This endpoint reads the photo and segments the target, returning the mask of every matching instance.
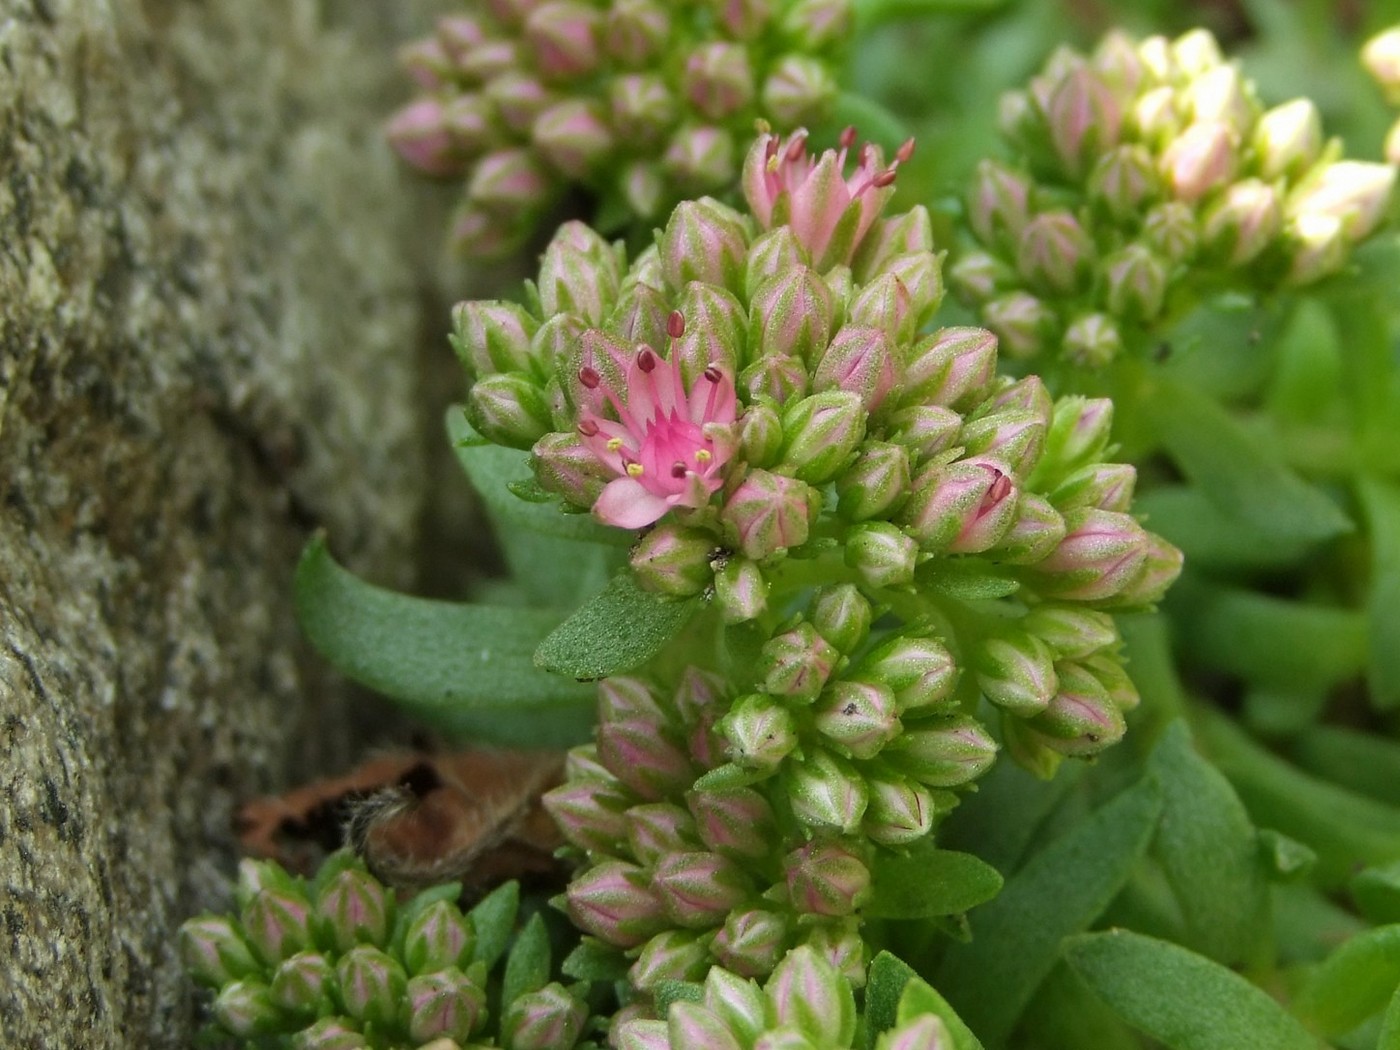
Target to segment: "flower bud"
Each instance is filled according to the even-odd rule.
[[[431,92],[439,90],[452,76],[452,59],[442,39],[429,37],[402,45],[397,51],[396,57],[400,66],[421,89]],[[470,19],[463,19],[476,32],[470,44],[474,46],[481,42],[483,37],[479,24]]]
[[[1238,68],[1232,65],[1218,65],[1192,80],[1185,88],[1182,100],[1191,119],[1197,122],[1218,121],[1228,126],[1237,134],[1245,133],[1255,124],[1257,108],[1251,87],[1244,79]]]
[[[445,177],[461,171],[463,159],[455,148],[453,139],[448,129],[442,104],[437,99],[420,99],[399,110],[389,121],[385,129],[385,135],[392,147],[404,161],[428,175],[436,177]]]
[[[611,153],[615,144],[612,130],[608,126],[601,106],[595,102],[573,99],[557,103],[540,113],[532,128],[532,140],[539,153],[564,174],[575,179],[584,177]]]
[[[667,522],[659,525],[643,535],[632,550],[630,562],[639,584],[643,589],[673,597],[687,597],[698,594],[713,583],[714,573],[710,565],[715,549],[715,536],[708,531]]]
[[[668,854],[693,850],[697,841],[693,820],[684,808],[674,803],[667,802],[632,806],[626,813],[627,837],[633,857],[643,865],[652,865]]]
[[[1066,328],[1062,345],[1064,356],[1071,362],[1084,368],[1100,368],[1105,366],[1121,352],[1123,347],[1121,335],[1117,325],[1110,316],[1100,313],[1092,313],[1079,316]]]
[[[873,617],[873,609],[854,584],[845,583],[827,586],[818,591],[811,606],[810,619],[819,634],[841,653],[850,654],[859,648],[868,636]]]
[[[365,871],[348,869],[337,874],[318,896],[316,910],[321,926],[317,933],[317,943],[328,944],[343,953],[361,942],[380,946],[385,943],[392,929],[395,907],[393,895]]]
[[[562,312],[581,315],[590,325],[600,325],[611,310],[618,296],[620,279],[617,249],[581,222],[571,221],[560,227],[542,257],[537,286],[542,315],[549,317]]]
[[[630,676],[614,675],[601,680],[598,685],[598,724],[606,724],[631,720],[648,721],[658,724],[668,721],[668,717],[649,685],[642,679]]]
[[[199,983],[215,988],[246,976],[258,973],[261,967],[235,923],[228,917],[207,915],[188,920],[180,927],[178,943],[180,958],[187,973]]]
[[[1341,220],[1332,215],[1314,214],[1302,214],[1288,221],[1285,230],[1291,249],[1292,260],[1286,279],[1287,284],[1298,287],[1338,272],[1345,263],[1349,247]]]
[[[1278,236],[1282,225],[1282,209],[1277,191],[1272,186],[1257,179],[1246,179],[1231,184],[1220,198],[1206,210],[1203,223],[1203,237],[1207,247],[1223,256],[1230,266],[1239,266],[1251,261],[1272,244]]]
[[[686,57],[681,80],[686,96],[694,108],[707,119],[718,122],[734,115],[749,105],[754,97],[756,89],[747,49],[741,44],[718,41],[700,45]]]
[[[447,1038],[461,1042],[467,1040],[484,1016],[486,1001],[485,992],[458,969],[449,969],[415,977],[407,982],[404,994],[404,1008],[409,1036],[415,1043],[423,1044],[437,1038]]]
[[[1058,681],[1054,667],[1055,653],[1044,640],[1026,631],[1011,631],[999,636],[987,637],[975,650],[973,663],[979,687],[989,701],[1019,717],[1030,717],[1045,709],[1056,692]]]
[[[758,859],[767,855],[770,850],[776,828],[772,809],[764,796],[748,787],[721,791],[698,791],[688,794],[687,800],[701,839],[708,848],[717,852]]]
[[[1051,471],[1061,476],[1081,467],[1100,460],[1108,443],[1112,425],[1113,402],[1105,398],[1092,399],[1076,396],[1067,396],[1057,401],[1037,476]]]
[[[867,413],[875,411],[894,387],[897,379],[894,349],[887,335],[879,328],[858,326],[853,324],[840,329],[820,357],[813,375],[813,387],[815,391],[841,390],[856,394]]]
[[[780,470],[812,485],[821,485],[833,479],[846,465],[865,435],[867,415],[858,395],[846,390],[829,390],[814,394],[788,406],[782,415],[785,440]]]
[[[1033,565],[1044,559],[1059,545],[1067,532],[1064,520],[1050,501],[1034,493],[1022,492],[1018,497],[1014,520],[1006,533],[990,548],[998,561],[1018,565]]]
[[[903,323],[908,330],[905,340],[912,338],[914,331],[926,324],[942,303],[944,291],[941,257],[930,252],[916,252],[899,256],[891,262],[882,277],[895,279],[907,294],[909,301],[908,314]]]
[[[628,978],[633,987],[644,992],[654,992],[663,981],[696,981],[704,977],[710,961],[708,945],[698,934],[687,930],[665,930],[650,939],[643,948],[628,972]]]
[[[939,812],[931,792],[915,781],[897,774],[889,777],[867,776],[870,798],[862,830],[871,840],[886,847],[898,847],[908,845],[922,838],[931,831]]]
[[[759,357],[738,375],[739,385],[754,399],[760,398],[781,404],[789,404],[803,398],[807,392],[809,377],[806,365],[800,358],[777,353]]]
[[[742,288],[747,245],[747,236],[743,219],[737,212],[708,198],[683,202],[673,212],[659,243],[663,270],[668,286],[677,293],[690,281],[699,281],[736,291]]]
[[[1018,280],[1017,273],[995,256],[985,251],[970,251],[960,255],[948,272],[949,280],[954,290],[963,301],[974,305],[983,303],[1013,286]]]
[[[734,141],[729,132],[719,128],[700,125],[685,125],[673,134],[662,158],[662,167],[683,192],[697,194],[716,189],[731,181],[737,166]]]
[[[1017,477],[1027,474],[1037,461],[1041,453],[1049,417],[1031,409],[1007,408],[992,412],[970,421],[963,427],[959,441],[965,450],[964,454],[999,465],[1004,473]]]
[[[487,106],[469,105],[455,112],[454,131],[460,123],[462,132],[471,137],[480,137],[484,144],[493,140],[494,127],[498,120],[517,136],[527,137],[537,119],[550,105],[554,98],[544,84],[534,77],[521,72],[506,72],[496,77],[486,85],[483,94]],[[454,107],[459,99],[450,104]]]
[[[743,458],[753,466],[766,467],[774,464],[781,453],[783,436],[781,419],[776,408],[770,402],[763,401],[747,405],[740,421],[740,442]]]
[[[726,537],[749,559],[758,561],[774,553],[806,542],[810,523],[819,509],[817,492],[804,482],[792,477],[755,469],[748,472],[726,502],[721,515]]]
[[[1026,225],[1021,235],[1017,252],[1017,268],[1036,290],[1049,293],[1070,294],[1079,289],[1088,278],[1093,268],[1096,249],[1093,240],[1074,216],[1064,209],[1039,214]]]
[[[967,203],[967,220],[980,241],[990,247],[1009,246],[1018,242],[1030,218],[1030,195],[1031,183],[1028,177],[995,161],[983,160],[978,164]]]
[[[886,272],[896,259],[912,254],[932,253],[934,249],[931,221],[927,208],[917,205],[908,211],[886,218],[876,219],[864,238],[853,262],[854,273],[860,284],[870,283]]]
[[[404,996],[407,978],[401,965],[379,948],[367,945],[360,945],[352,948],[340,957],[336,965],[336,975],[342,1001],[348,1014],[357,1020],[371,1024],[387,1026],[393,1023],[397,1015],[399,1005]]]
[[[571,779],[541,796],[543,805],[560,829],[567,841],[581,849],[593,852],[613,853],[626,835],[625,811],[634,799],[609,776],[609,780]],[[406,948],[405,959],[416,972],[422,969],[409,957]]]
[[[1140,320],[1150,322],[1158,316],[1164,303],[1168,280],[1168,271],[1165,263],[1144,245],[1132,243],[1105,259],[1103,272],[1106,283],[1106,306],[1112,315],[1128,321]]]
[[[782,30],[793,50],[810,53],[824,51],[839,45],[850,37],[855,27],[850,0],[796,0],[788,9],[782,20]]]
[[[526,57],[522,45],[518,40],[488,37],[455,55],[453,74],[457,81],[472,86],[477,86],[496,79],[524,66]]]
[[[906,343],[913,339],[919,319],[913,309],[913,301],[907,285],[894,273],[884,273],[873,282],[863,287],[849,306],[849,318],[852,325],[873,328],[880,331],[894,344]]]
[[[944,1021],[938,1015],[929,1013],[917,1016],[882,1033],[876,1043],[876,1050],[953,1050],[956,1044]]]
[[[800,912],[828,916],[851,915],[868,897],[870,885],[870,871],[857,855],[833,842],[814,841],[786,855],[783,860],[786,883],[792,903]]]
[[[892,690],[899,713],[936,708],[951,698],[957,681],[958,671],[951,654],[940,642],[931,637],[909,634],[900,634],[884,640],[862,659],[852,676],[862,680],[874,682]]]
[[[791,228],[787,226],[779,226],[761,234],[752,242],[747,257],[746,293],[750,301],[755,298],[761,285],[767,280],[787,274],[800,267],[806,267],[803,250],[796,240]]]
[[[918,543],[897,526],[887,522],[864,522],[847,529],[844,558],[846,565],[855,570],[867,586],[875,588],[906,585],[912,583],[918,558]]]
[[[1027,632],[1043,641],[1053,650],[1055,659],[1080,659],[1118,644],[1119,636],[1112,616],[1106,613],[1075,606],[1046,603],[1033,607],[1022,621],[1022,626]]]
[[[1337,219],[1341,224],[1344,237],[1352,243],[1358,242],[1371,233],[1384,216],[1396,178],[1396,170],[1392,165],[1353,161],[1339,161],[1325,165],[1290,194],[1286,206],[1287,213],[1294,217],[1322,215]]]
[[[1066,515],[1067,535],[1055,551],[1035,567],[1039,587],[1044,593],[1065,599],[1096,601],[1115,597],[1132,583],[1144,565],[1150,543],[1148,535],[1136,521],[1127,514],[1080,508]]]
[[[412,921],[405,933],[401,957],[411,973],[422,974],[466,965],[470,960],[476,938],[472,923],[458,908],[448,901],[437,901],[426,908]]]
[[[1160,536],[1148,532],[1145,561],[1140,571],[1117,596],[1116,604],[1124,606],[1150,605],[1161,599],[1167,590],[1180,574],[1183,563],[1183,553]]]
[[[1107,85],[1088,67],[1080,67],[1073,70],[1060,82],[1051,95],[1046,115],[1051,143],[1065,172],[1073,179],[1079,178],[1092,160],[1117,144],[1122,118],[1118,105]]]
[[[502,1043],[511,1050],[569,1050],[578,1042],[588,1018],[588,1005],[556,982],[552,982],[540,989],[523,994],[505,1006],[501,1024]]]
[[[1252,141],[1259,176],[1265,180],[1272,181],[1282,178],[1295,178],[1311,167],[1321,154],[1323,142],[1321,119],[1315,104],[1310,99],[1300,98],[1271,109],[1262,114],[1255,126]]]
[[[767,607],[769,584],[764,578],[762,570],[755,562],[743,557],[730,556],[714,577],[715,598],[725,623],[731,624],[754,620],[763,614]]]
[[[856,1029],[857,1017],[853,991],[849,983],[817,952],[806,946],[789,951],[764,987],[779,1025],[788,1025],[819,1039],[823,1044],[841,1046],[851,1044]]]
[[[916,461],[936,457],[954,445],[963,425],[962,414],[943,406],[914,404],[901,409],[890,416],[886,429],[889,439],[907,448]]]
[[[1192,124],[1169,142],[1161,158],[1161,169],[1173,196],[1182,202],[1193,203],[1231,179],[1237,162],[1234,130],[1226,123],[1216,119]]]
[[[677,104],[664,79],[658,75],[637,73],[616,77],[609,87],[609,106],[612,130],[622,142],[648,144],[656,143],[675,122],[677,115]]]
[[[872,759],[901,729],[898,706],[893,691],[884,685],[838,679],[825,691],[814,709],[814,723],[818,732],[856,759]]]
[[[651,0],[615,0],[608,7],[603,37],[607,52],[624,65],[631,67],[645,67],[662,53],[669,41],[671,26],[665,5]]]
[[[300,952],[284,960],[276,969],[270,987],[271,1000],[279,1007],[296,1016],[315,1016],[324,1009],[324,1004],[330,1000],[335,980],[334,968],[324,955],[314,952]]]
[[[1058,510],[1065,512],[1082,507],[1092,507],[1107,511],[1127,512],[1130,508],[1136,480],[1136,470],[1131,464],[1113,463],[1095,463],[1073,472],[1058,485],[1051,494],[1051,501]]]
[[[511,216],[526,214],[543,204],[551,191],[551,178],[529,151],[522,149],[502,149],[486,155],[476,165],[467,192],[470,203],[483,211],[494,215]]]
[[[597,10],[584,3],[561,0],[544,4],[529,15],[524,27],[524,35],[533,52],[536,66],[545,76],[555,79],[570,79],[580,77],[592,71],[598,64],[600,57],[599,39],[600,17]]]
[[[882,756],[889,759],[892,766],[930,787],[955,787],[974,781],[991,766],[995,758],[996,744],[983,726],[974,719],[964,716],[955,716],[945,719],[920,723],[916,727],[908,728],[884,749]]]
[[[624,1011],[619,1011],[613,1022],[609,1044],[620,1050],[674,1050],[667,1022],[643,1016],[624,1018]],[[638,1008],[639,1003],[623,1010]]]
[[[599,756],[614,776],[644,799],[655,800],[689,787],[697,775],[685,751],[664,737],[659,726],[655,720],[641,719],[613,722],[601,720],[596,732]]]
[[[1126,729],[1122,714],[1112,701],[1104,687],[1093,675],[1073,663],[1058,664],[1059,689],[1045,710],[1030,720],[1030,726],[1045,739],[1047,745],[1061,754],[1080,757],[1095,754],[1121,739]]]
[[[810,361],[815,361],[830,342],[834,310],[831,294],[825,282],[809,267],[797,265],[763,281],[754,293],[751,301],[748,345],[753,358],[773,354],[788,355]]]
[[[783,915],[757,908],[731,912],[712,942],[711,951],[726,969],[739,976],[754,977],[770,973],[786,949],[791,930],[790,920]]]
[[[300,1031],[295,1037],[295,1050],[367,1050],[371,1045],[364,1035],[360,1033],[354,1022],[347,1018],[327,1017]]]
[[[241,923],[246,940],[265,964],[271,965],[312,946],[310,906],[304,893],[265,889],[256,894],[242,912]]]
[[[1178,264],[1189,261],[1198,249],[1199,237],[1194,210],[1185,202],[1171,201],[1150,209],[1143,222],[1143,233],[1147,244],[1169,264]]]
[[[1120,222],[1140,216],[1147,203],[1160,195],[1161,183],[1151,154],[1144,146],[1124,144],[1102,155],[1092,169],[1088,181],[1088,190],[1091,198],[1105,207],[1111,216]]]
[[[1028,293],[1019,291],[1000,296],[985,304],[980,318],[995,335],[1002,349],[1013,357],[1025,359],[1041,351],[1056,334],[1058,329],[1058,320],[1054,311],[1041,300]]]
[[[278,1032],[285,1027],[286,1017],[273,1000],[269,989],[261,983],[253,980],[238,980],[221,988],[212,1006],[214,1018],[222,1028],[235,1036],[245,1039]]]
[[[752,891],[748,878],[735,862],[719,854],[706,852],[669,853],[657,860],[652,876],[652,885],[671,919],[684,927],[702,929],[720,925],[729,911],[738,906]]]
[[[966,460],[943,465],[932,464],[914,478],[912,494],[896,518],[905,530],[925,550],[945,550],[956,553],[976,553],[990,549],[1008,530],[1015,519],[1017,492],[1012,478],[991,461]]]
[[[622,166],[618,172],[616,184],[626,204],[640,218],[655,218],[660,210],[666,191],[664,179],[657,165],[640,159]]]
[[[245,858],[238,863],[238,877],[235,892],[235,904],[240,911],[248,907],[256,896],[264,890],[298,893],[302,884],[274,861],[264,861]]]
[[[838,512],[850,521],[861,521],[883,517],[899,506],[908,495],[911,477],[909,452],[904,446],[884,442],[868,441],[861,445],[859,453],[853,463],[837,478]]]
[[[906,405],[917,403],[954,407],[981,400],[996,375],[997,338],[986,329],[973,327],[948,327],[923,338],[913,346],[906,361],[901,400]]]
[[[1361,50],[1361,60],[1366,69],[1385,93],[1387,100],[1392,106],[1400,105],[1400,27],[1393,26],[1368,40]]]
[[[455,307],[452,314],[454,331],[452,343],[460,360],[471,376],[478,377],[493,373],[530,371],[534,363],[531,352],[531,342],[539,326],[537,321],[518,304],[500,301],[463,301]]]
[[[531,376],[520,372],[487,374],[475,383],[468,394],[466,413],[470,424],[484,436],[496,443],[519,449],[527,449],[552,429],[551,412],[544,391]]]
[[[727,742],[727,752],[730,759],[741,768],[766,772],[774,770],[798,744],[796,724],[791,712],[779,702],[762,694],[751,694],[739,699],[717,726]]]
[[[566,753],[564,775],[566,782],[583,779],[598,781],[605,784],[616,784],[615,779],[607,768],[598,760],[596,745],[589,744],[574,747]]]
[[[761,108],[764,113],[782,127],[797,127],[823,118],[838,95],[839,87],[825,63],[809,56],[798,54],[785,54],[772,65],[760,91]]]
[[[606,860],[576,876],[566,891],[567,911],[576,926],[610,944],[624,948],[638,947],[669,924],[658,896],[648,888],[649,878],[644,868],[620,861]]]
[[[731,293],[712,285],[693,282],[686,286],[675,308],[685,317],[685,331],[675,343],[672,352],[681,363],[682,376],[687,384],[694,384],[708,367],[717,366],[734,375],[744,354],[747,311]]]
[[[774,637],[763,645],[756,668],[757,675],[767,693],[806,703],[814,699],[822,690],[840,654],[805,620],[792,629]]]

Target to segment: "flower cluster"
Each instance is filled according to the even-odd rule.
[[[1090,58],[1062,48],[1027,88],[1004,96],[999,123],[1019,157],[1013,165],[983,160],[968,191],[967,220],[979,246],[960,255],[949,280],[999,338],[1005,352],[1022,358],[1054,350],[1075,364],[1096,368],[1111,360],[1135,334],[1219,289],[1264,291],[1312,282],[1340,270],[1354,245],[1372,231],[1383,216],[1396,173],[1390,165],[1341,160],[1339,143],[1324,141],[1317,108],[1302,98],[1265,110],[1235,64],[1225,62],[1211,34],[1197,29],[1173,41],[1155,35],[1138,43],[1119,32],[1108,35]]]
[[[851,0],[487,0],[480,15],[445,17],[433,37],[407,47],[404,60],[423,93],[390,121],[389,139],[407,161],[430,175],[467,179],[465,200],[454,224],[454,240],[466,251],[493,255],[513,249],[564,187],[578,184],[599,198],[599,212],[659,220],[678,199],[728,187],[737,175],[740,146],[760,117],[785,130],[825,117],[836,95],[834,67],[852,27]]]
[[[1391,27],[1368,40],[1362,49],[1361,56],[1364,66],[1382,90],[1388,105],[1400,109],[1400,25]],[[1384,155],[1391,165],[1400,165],[1400,118],[1392,126],[1387,135],[1384,146]]]
[[[820,954],[802,947],[787,954],[761,989],[755,982],[718,967],[710,970],[699,999],[672,1002],[665,1020],[629,1020],[619,1026],[615,1040],[620,1050],[706,1050],[723,1047],[735,1050],[754,1050],[759,1047],[781,1047],[787,1050],[852,1050],[857,1044],[861,1023],[850,981],[837,972]],[[942,1019],[933,1012],[917,1010],[914,993],[906,991],[900,1002],[900,1016],[895,1025],[880,1034],[873,1044],[877,1050],[953,1050],[955,1043]]]
[[[510,1050],[570,1050],[581,1042],[590,1012],[576,989],[540,980],[503,1005],[501,1018],[490,1018],[487,1006],[488,977],[515,929],[518,892],[514,883],[499,888],[466,914],[456,906],[460,887],[454,884],[427,889],[403,905],[347,852],[331,857],[309,885],[272,863],[243,861],[237,891],[238,917],[207,915],[186,921],[180,933],[180,954],[191,977],[214,990],[213,1027],[219,1034],[247,1040],[280,1038],[302,1050],[387,1050],[391,1047],[430,1047],[442,1050],[494,1037]]]

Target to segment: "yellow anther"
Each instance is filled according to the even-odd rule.
[[[606,444],[607,449],[611,452],[616,452],[622,447],[623,443],[622,439],[619,437],[613,437],[608,440]]]
[[[627,464],[626,469],[628,475],[632,477],[638,477],[644,474],[644,468],[642,464],[634,462]]]
[[[694,457],[697,462],[702,464],[710,462],[713,457],[711,451],[701,448],[694,453]]]

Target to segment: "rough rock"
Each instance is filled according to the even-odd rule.
[[[197,1010],[174,953],[174,931],[185,916],[221,902],[233,856],[230,815],[238,800],[347,757],[354,720],[342,714],[343,693],[300,646],[288,598],[289,575],[309,530],[325,525],[337,553],[382,583],[409,583],[415,523],[421,513],[426,435],[417,409],[419,345],[443,326],[424,318],[424,261],[443,216],[379,141],[380,116],[407,92],[393,66],[393,45],[424,27],[430,4],[350,0],[0,0],[0,690],[0,1044],[8,1049],[190,1046]]]

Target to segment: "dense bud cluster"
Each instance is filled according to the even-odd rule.
[[[1088,57],[1062,48],[1027,88],[1002,99],[1001,128],[1018,156],[1011,164],[988,160],[979,165],[967,198],[967,221],[978,245],[958,256],[949,280],[1000,338],[1003,351],[1022,358],[1050,351],[1086,368],[1104,365],[1145,329],[1222,288],[1265,291],[1310,283],[1340,270],[1354,244],[1366,237],[1382,219],[1396,173],[1389,165],[1342,160],[1340,143],[1324,141],[1317,108],[1304,98],[1265,110],[1235,64],[1225,61],[1211,35],[1199,29],[1172,41],[1156,36],[1137,42],[1115,31]],[[1375,65],[1382,62],[1384,47],[1375,48]]]
[[[487,1042],[516,1050],[570,1050],[582,1039],[590,1012],[576,989],[553,982],[524,988],[496,1019],[487,1008],[488,977],[515,928],[517,887],[508,883],[465,914],[456,903],[461,888],[454,884],[427,889],[403,904],[347,853],[330,857],[312,882],[290,876],[274,863],[245,860],[240,869],[236,917],[206,915],[185,922],[180,934],[180,955],[192,978],[215,991],[212,1028],[221,1035],[312,1050],[385,1050],[410,1046],[444,1050]]]
[[[405,48],[404,61],[423,93],[389,123],[389,140],[407,161],[432,176],[466,178],[466,197],[454,223],[454,240],[465,251],[494,255],[514,248],[566,185],[580,185],[599,197],[599,212],[660,220],[677,200],[727,188],[737,176],[742,147],[759,117],[784,130],[824,118],[837,95],[833,68],[853,25],[849,0],[490,0],[476,14],[443,18],[434,36]]]

